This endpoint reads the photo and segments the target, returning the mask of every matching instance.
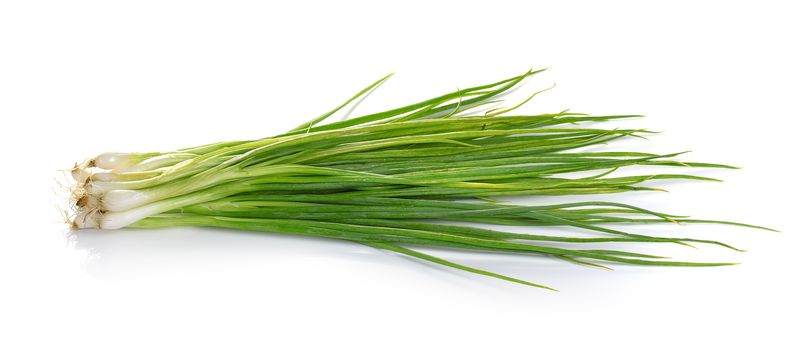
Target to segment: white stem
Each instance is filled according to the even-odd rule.
[[[135,164],[126,169],[127,172],[139,172],[152,170],[177,164],[185,160],[195,158],[197,155],[189,154],[165,154],[167,155],[158,156],[147,159],[137,164]]]
[[[119,173],[111,172],[99,172],[91,175],[91,178],[93,182],[108,182],[117,181],[119,178]]]
[[[120,212],[107,212],[102,214],[100,221],[99,228],[104,229],[118,229],[122,228],[147,217],[167,211],[157,203],[144,206]]]
[[[93,195],[99,196],[103,197],[106,193],[114,191],[121,191],[126,190],[125,188],[129,182],[102,181],[91,181],[84,186],[87,192]],[[91,178],[94,180],[94,176]]]
[[[94,158],[94,165],[99,168],[108,170],[113,169],[118,169],[130,166],[133,161],[132,157],[128,154],[124,153],[103,153]]]
[[[144,191],[132,190],[111,190],[102,195],[101,206],[103,210],[118,212],[124,211],[133,208],[139,207],[152,201],[153,197]]]
[[[237,189],[225,191],[212,191],[201,194],[193,194],[176,197],[119,212],[106,212],[101,215],[99,227],[102,229],[117,229],[125,227],[145,218],[172,210],[195,204],[202,203],[223,198],[237,192]]]

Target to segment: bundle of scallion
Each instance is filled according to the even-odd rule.
[[[537,287],[549,287],[461,265],[414,250],[418,247],[442,247],[470,251],[510,252],[548,256],[580,264],[603,267],[602,262],[668,266],[716,266],[729,264],[673,261],[657,256],[617,250],[582,249],[583,244],[601,242],[641,242],[682,244],[707,243],[735,249],[721,242],[689,238],[665,238],[626,232],[604,225],[619,223],[666,223],[701,222],[750,226],[731,222],[695,220],[660,213],[621,203],[595,201],[537,206],[500,204],[495,198],[506,196],[544,196],[597,194],[650,190],[641,183],[657,179],[714,180],[709,178],[679,174],[612,176],[620,167],[643,166],[732,168],[718,164],[673,161],[678,154],[657,154],[634,152],[588,151],[587,147],[648,134],[648,130],[587,128],[579,125],[637,117],[633,115],[595,116],[567,112],[537,115],[511,114],[519,106],[476,113],[478,107],[498,102],[500,97],[537,71],[529,71],[519,76],[486,85],[461,90],[399,108],[326,124],[318,124],[347,106],[357,103],[390,77],[381,78],[333,110],[286,133],[264,139],[217,143],[166,152],[134,153],[104,153],[72,168],[77,185],[73,197],[75,214],[71,224],[76,229],[158,228],[184,226],[201,226],[326,237],[359,243],[463,270]],[[477,228],[470,223],[521,226],[564,226],[595,233],[596,237],[536,235]],[[576,176],[591,171],[593,176]]]

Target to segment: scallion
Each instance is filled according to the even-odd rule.
[[[690,167],[733,168],[722,164],[678,161],[675,154],[588,150],[589,146],[606,145],[617,140],[650,135],[649,130],[593,128],[587,125],[640,117],[635,115],[596,116],[567,112],[535,115],[513,114],[517,106],[477,113],[478,107],[500,102],[499,97],[539,71],[532,71],[491,84],[464,89],[403,107],[326,124],[319,123],[369,94],[390,76],[382,78],[332,110],[281,135],[255,140],[216,143],[165,152],[129,153],[103,153],[72,168],[75,181],[73,227],[106,229],[199,226],[316,236],[351,241],[475,273],[543,288],[549,287],[457,264],[412,249],[416,247],[442,247],[462,250],[534,254],[602,268],[604,262],[667,266],[717,266],[729,263],[683,262],[629,251],[584,249],[584,244],[611,242],[665,243],[687,245],[702,243],[734,248],[721,242],[691,238],[672,238],[643,235],[610,228],[609,223],[711,223],[766,228],[731,222],[697,220],[652,211],[622,203],[591,201],[566,204],[527,206],[498,203],[497,197],[577,195],[657,190],[646,183],[659,179],[714,181],[718,180],[678,173],[620,176],[613,173],[621,167]],[[471,223],[516,226],[564,226],[598,235],[560,236],[516,233],[473,227]],[[587,177],[576,176],[581,172],[596,173]]]

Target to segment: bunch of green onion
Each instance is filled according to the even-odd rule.
[[[656,154],[636,152],[588,151],[589,146],[603,146],[617,140],[648,135],[648,130],[591,128],[586,125],[637,117],[633,115],[595,116],[568,112],[524,116],[512,113],[520,105],[477,112],[476,108],[499,102],[499,98],[539,70],[490,84],[464,89],[403,107],[326,124],[319,124],[345,107],[359,102],[389,77],[382,78],[331,111],[281,135],[256,140],[223,142],[165,152],[133,153],[105,153],[73,167],[72,174],[78,185],[73,194],[74,211],[72,227],[105,229],[198,226],[316,236],[355,242],[475,273],[542,288],[549,287],[466,266],[414,250],[416,246],[548,256],[580,264],[603,267],[602,263],[672,266],[716,266],[728,263],[682,262],[630,251],[584,249],[583,244],[603,242],[633,242],[682,244],[707,243],[733,248],[721,242],[700,239],[656,237],[612,229],[607,224],[630,223],[679,223],[702,222],[750,226],[731,222],[696,220],[664,214],[621,203],[593,201],[535,206],[503,204],[498,197],[577,195],[654,190],[643,183],[658,179],[709,180],[713,179],[674,173],[615,177],[615,169],[638,166],[732,168],[721,164],[682,162],[673,159],[680,154]],[[560,226],[596,234],[568,236],[525,234],[476,227],[475,223],[502,226]]]

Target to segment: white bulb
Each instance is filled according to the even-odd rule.
[[[77,165],[71,170],[71,174],[73,178],[78,184],[83,184],[91,175],[92,177],[92,173],[83,166],[79,166]]]
[[[96,211],[86,211],[78,214],[76,216],[72,221],[72,227],[75,229],[85,229],[100,228],[100,224],[99,219],[100,214]]]
[[[129,166],[132,160],[129,154],[123,153],[103,153],[94,158],[93,162],[95,166],[104,169],[118,169],[123,168]]]

